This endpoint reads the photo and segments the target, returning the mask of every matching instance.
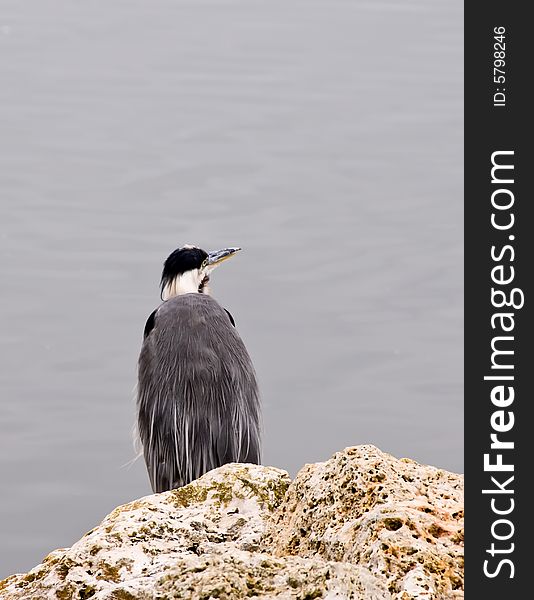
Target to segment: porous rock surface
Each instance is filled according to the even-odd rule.
[[[270,467],[232,463],[210,472],[184,488],[149,496],[119,507],[71,547],[54,551],[27,574],[14,575],[0,582],[0,599],[40,600],[53,599],[133,600],[266,598],[295,599],[443,600],[463,598],[463,477],[406,459],[398,460],[370,445],[344,449],[325,462],[304,466],[292,483],[285,471]]]

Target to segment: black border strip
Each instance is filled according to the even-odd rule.
[[[531,93],[534,30],[527,16],[528,3],[490,1],[465,5],[465,372],[466,512],[466,599],[526,598],[532,595],[531,574],[533,570],[530,543],[534,520],[530,510],[534,503],[527,489],[533,478],[534,423],[532,419],[534,361],[532,315],[534,270],[531,263],[534,258],[531,179],[534,175],[534,164],[531,138],[534,134]],[[513,467],[513,471],[497,470],[499,466],[483,468],[485,453],[489,464],[498,465],[500,453],[505,468]],[[492,156],[497,165],[513,165],[513,169],[495,168],[492,181]],[[502,446],[491,449],[492,432]],[[517,306],[498,307],[504,298]],[[504,56],[493,53],[502,51],[497,43],[505,44]],[[504,28],[503,39],[499,39],[499,26]],[[513,269],[514,279],[508,283],[495,283],[510,279]],[[488,376],[514,379],[483,379]],[[513,316],[494,316],[503,312]],[[513,443],[513,448],[506,447],[505,442]],[[524,307],[519,307],[524,293]],[[492,212],[496,226],[491,225]]]

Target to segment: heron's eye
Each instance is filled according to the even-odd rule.
[[[200,269],[201,270],[207,267],[208,265],[208,258],[206,258],[202,263]]]

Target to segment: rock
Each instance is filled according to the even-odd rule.
[[[262,542],[262,549],[268,550],[276,556],[298,555],[304,558],[320,557],[326,560],[364,566],[380,581],[386,585],[390,595],[384,596],[402,600],[417,598],[463,598],[463,477],[406,459],[398,460],[372,446],[359,446],[337,453],[329,461],[305,466],[290,485],[285,499],[272,514]]]
[[[265,598],[403,600],[457,599],[463,597],[462,477],[405,459],[398,460],[371,446],[359,446],[337,453],[327,462],[304,466],[292,483],[285,471],[269,467],[233,463],[212,471],[184,488],[146,497],[115,509],[102,523],[69,548],[54,551],[28,573],[9,577],[0,583],[0,599],[42,600],[49,599],[137,600]]]

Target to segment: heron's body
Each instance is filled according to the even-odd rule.
[[[210,470],[229,462],[243,462],[260,463],[260,415],[258,390],[254,369],[247,351],[231,320],[231,315],[206,293],[181,293],[166,300],[148,319],[139,360],[137,408],[139,434],[152,487],[155,493],[183,486]]]

